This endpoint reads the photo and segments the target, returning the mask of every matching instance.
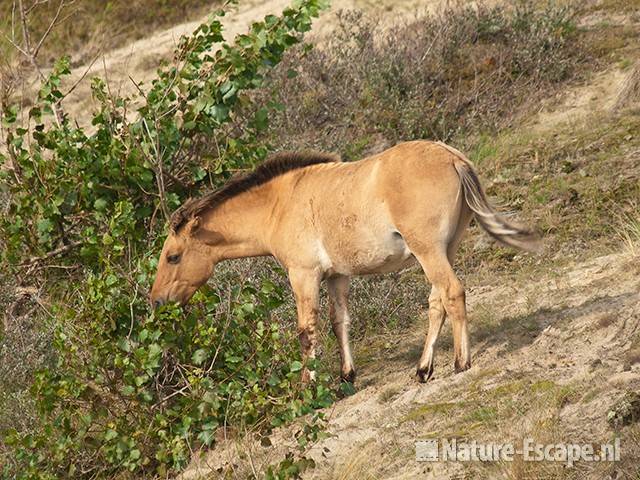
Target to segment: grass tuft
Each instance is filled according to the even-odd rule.
[[[640,206],[635,202],[633,202],[628,211],[625,211],[619,214],[619,222],[620,226],[618,230],[618,235],[622,242],[624,250],[631,256],[635,258],[640,256],[640,215],[639,211]]]

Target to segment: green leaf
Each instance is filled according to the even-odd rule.
[[[354,385],[350,382],[341,382],[340,387],[340,392],[345,396],[350,396],[356,393],[356,391]]]
[[[108,203],[108,201],[104,198],[99,198],[95,200],[94,205],[94,209],[98,211],[102,211],[106,210]]]
[[[254,122],[255,128],[259,131],[265,130],[268,126],[268,111],[266,108],[262,108],[257,111],[255,115]]]
[[[124,385],[121,390],[123,395],[127,396],[131,396],[135,393],[135,389],[133,386],[129,385]]]
[[[207,446],[211,446],[215,437],[215,431],[210,430],[206,430],[201,432],[200,432],[197,437],[203,444]]]
[[[207,350],[203,349],[197,349],[193,354],[191,358],[192,358],[193,363],[197,365],[201,365],[207,359],[208,355],[208,354]]]
[[[117,345],[122,351],[127,352],[127,353],[131,351],[131,345],[130,341],[126,338],[122,338],[118,340]]]
[[[269,385],[273,387],[277,386],[280,382],[280,379],[274,374],[272,374],[269,378],[267,382],[268,384]]]
[[[154,344],[150,344],[148,348],[150,358],[151,357],[159,357],[162,353],[162,349],[160,345],[156,343],[152,343]]]
[[[44,234],[50,233],[53,229],[53,223],[50,219],[46,218],[42,219],[37,222],[37,229],[38,233],[42,236]]]

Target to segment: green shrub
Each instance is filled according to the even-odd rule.
[[[162,475],[185,466],[195,448],[211,445],[219,428],[255,425],[264,432],[330,403],[333,397],[323,373],[313,386],[301,386],[299,349],[292,333],[282,329],[272,313],[282,302],[282,289],[266,279],[256,286],[240,280],[228,294],[211,289],[202,290],[186,310],[171,306],[152,312],[146,299],[168,212],[203,186],[220,184],[235,170],[253,166],[269,149],[258,141],[257,133],[266,126],[269,109],[252,109],[245,92],[262,85],[264,73],[278,63],[287,49],[298,41],[322,6],[318,0],[307,0],[253,25],[249,33],[236,37],[234,45],[224,44],[218,13],[179,44],[174,63],[160,67],[156,80],[137,98],[114,98],[103,80],[93,79],[93,94],[100,107],[93,117],[93,133],[88,133],[64,114],[60,79],[69,73],[69,58],[57,61],[23,124],[16,107],[6,106],[1,118],[7,133],[7,155],[0,158],[11,167],[3,171],[2,186],[9,199],[7,214],[0,220],[3,268],[29,274],[28,282],[39,283],[46,298],[46,323],[52,326],[55,357],[52,365],[38,372],[32,390],[42,420],[29,430],[8,429],[3,432],[2,469],[4,478],[110,478],[130,472],[137,477]],[[311,462],[294,452],[270,473],[279,477],[295,476]],[[300,443],[318,437],[321,416],[314,415]],[[204,139],[217,138],[217,156],[203,155]],[[241,115],[247,127],[240,133],[229,134],[233,124]],[[136,99],[142,103],[133,120],[130,112]],[[45,268],[54,262],[67,274]]]
[[[155,314],[146,313],[144,303],[138,301],[135,286],[123,282],[111,272],[89,276],[83,299],[56,311],[57,330],[53,338],[58,356],[56,366],[38,373],[33,390],[45,420],[40,433],[24,436],[9,431],[5,441],[16,446],[18,468],[25,478],[90,475],[98,470],[107,478],[123,469],[150,471],[163,476],[167,469],[184,467],[198,445],[210,446],[218,429],[230,425],[237,427],[262,423],[262,430],[268,430],[330,403],[332,398],[324,377],[314,386],[302,387],[300,383],[301,364],[294,334],[270,319],[272,309],[280,305],[283,294],[265,279],[259,288],[246,284],[236,285],[226,315],[219,310],[220,297],[216,291],[198,292],[193,307],[187,313],[176,307],[168,307]],[[147,276],[143,271],[137,271],[138,277]]]

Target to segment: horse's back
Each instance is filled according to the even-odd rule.
[[[378,273],[397,270],[411,264],[412,258],[406,242],[418,237],[422,241],[437,241],[441,237],[450,236],[455,216],[459,214],[459,181],[453,165],[452,154],[431,142],[417,141],[400,144],[379,154],[357,161],[314,166],[291,177],[292,190],[289,196],[296,200],[288,211],[288,230],[298,232],[293,236],[305,244],[311,258],[321,259],[322,266],[328,273],[351,274]]]

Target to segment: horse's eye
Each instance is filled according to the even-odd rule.
[[[174,254],[176,255],[171,255],[167,256],[167,259],[168,263],[172,264],[176,264],[178,263],[180,259],[180,255],[178,254]]]

